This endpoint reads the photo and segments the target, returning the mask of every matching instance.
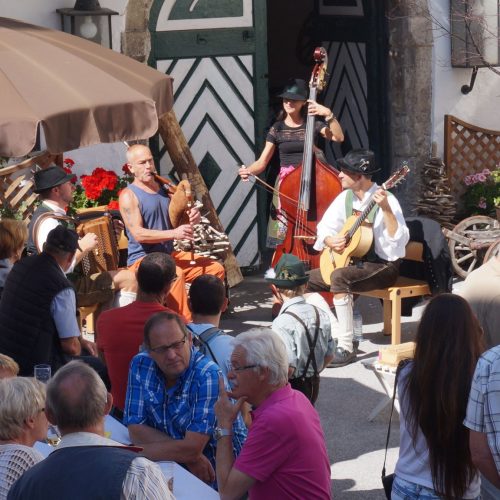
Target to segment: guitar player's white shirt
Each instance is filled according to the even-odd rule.
[[[382,210],[379,209],[376,214],[373,226],[375,249],[376,254],[382,259],[389,261],[394,261],[405,256],[405,247],[409,240],[409,232],[405,222],[399,202],[395,196],[388,196],[389,203],[398,223],[398,227],[394,236],[390,237],[384,225]],[[337,196],[327,209],[317,227],[317,239],[314,245],[314,249],[320,251],[325,248],[324,239],[328,236],[332,236],[341,231],[347,219],[345,203],[347,189]],[[368,204],[371,197],[380,186],[374,183],[370,189],[365,193],[363,200],[360,200],[353,194],[353,209],[362,212]]]

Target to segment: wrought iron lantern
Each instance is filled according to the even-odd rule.
[[[77,35],[104,45],[108,42],[109,48],[112,48],[112,28],[111,17],[119,13],[110,9],[101,7],[98,0],[77,0],[73,8],[64,8],[56,9],[56,12],[60,14],[61,18],[61,27],[62,31],[66,31],[67,19],[69,19],[69,32],[74,35]]]

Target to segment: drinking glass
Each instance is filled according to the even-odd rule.
[[[49,445],[53,447],[57,447],[61,439],[61,436],[57,427],[57,426],[49,424],[47,432],[47,436],[46,441]]]
[[[50,380],[51,376],[51,366],[47,364],[39,364],[34,366],[34,375],[35,379],[36,379],[43,383],[47,383]]]

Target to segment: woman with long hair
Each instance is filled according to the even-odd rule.
[[[277,146],[279,151],[280,169],[275,187],[275,191],[268,228],[267,246],[273,248],[282,242],[286,234],[286,223],[284,217],[280,215],[278,190],[280,184],[285,177],[302,163],[307,119],[307,114],[314,115],[322,119],[316,121],[314,135],[320,135],[331,141],[342,142],[344,138],[341,126],[333,113],[329,108],[311,100],[307,101],[308,91],[306,82],[301,79],[291,79],[278,97],[283,99],[282,109],[278,115],[276,121],[271,127],[267,135],[264,148],[259,158],[248,167],[243,165],[238,172],[242,180],[247,181],[250,175],[258,175],[264,171],[269,163]]]
[[[471,383],[476,364],[484,349],[483,333],[478,321],[467,302],[461,297],[451,294],[442,294],[432,299],[425,309],[418,328],[414,358],[400,373],[398,385],[401,406],[400,425],[400,449],[392,491],[392,500],[411,499],[480,499],[480,481],[477,471],[472,462],[469,446],[469,430],[463,426]]]

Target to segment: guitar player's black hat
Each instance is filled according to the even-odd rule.
[[[266,272],[265,279],[279,288],[288,289],[293,289],[308,282],[309,277],[307,276],[303,262],[294,255],[285,253],[279,260],[274,269],[271,269]]]
[[[359,174],[370,176],[381,169],[376,167],[374,151],[364,149],[353,149],[346,156],[338,160],[337,162],[340,169]]]

